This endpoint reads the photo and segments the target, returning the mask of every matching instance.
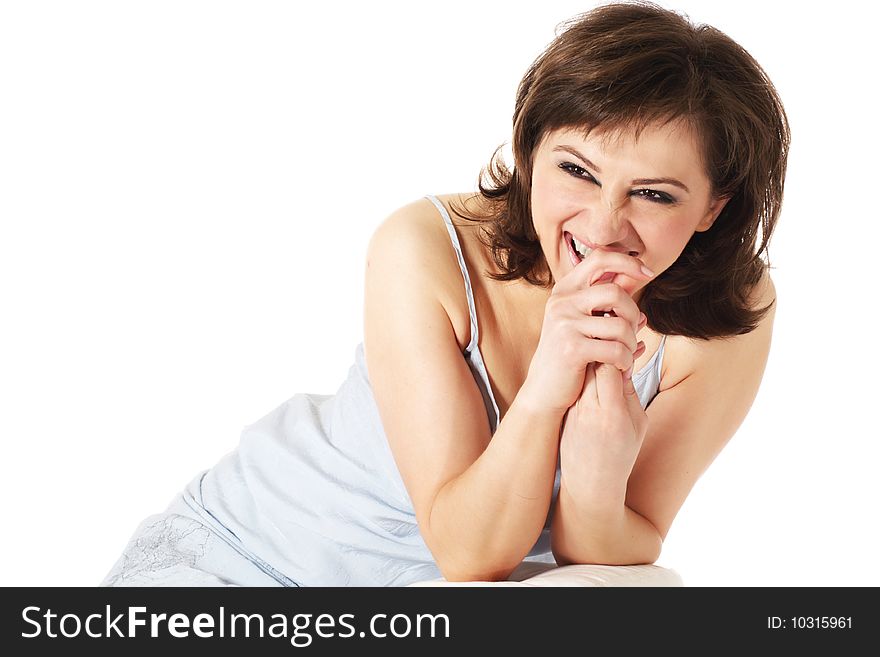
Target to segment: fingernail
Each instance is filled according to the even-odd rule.
[[[641,270],[646,276],[650,277],[654,277],[655,273],[647,267],[643,265],[642,264],[641,269]]]

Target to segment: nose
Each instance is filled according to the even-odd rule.
[[[586,245],[592,248],[601,248],[626,253],[638,257],[641,252],[640,243],[631,224],[626,215],[626,206],[614,206],[610,200],[603,199],[599,203],[588,209],[587,214],[589,221],[586,233],[588,238],[592,243]]]

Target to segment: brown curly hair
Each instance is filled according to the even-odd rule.
[[[765,72],[748,52],[713,26],[691,24],[688,18],[649,2],[604,4],[557,26],[556,37],[528,69],[518,88],[513,119],[513,170],[504,165],[499,146],[477,178],[482,212],[452,207],[464,219],[484,223],[480,236],[502,273],[486,273],[497,281],[524,279],[534,285],[549,287],[554,284],[532,222],[530,202],[533,153],[549,131],[566,128],[607,131],[632,130],[637,138],[645,127],[682,119],[698,136],[714,197],[731,197],[710,230],[694,234],[677,260],[644,288],[639,304],[654,331],[704,339],[741,334],[752,330],[771,307],[752,309],[748,297],[769,266],[768,244],[780,213],[791,133],[781,100]],[[492,182],[482,182],[487,173]]]

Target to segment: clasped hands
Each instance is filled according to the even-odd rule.
[[[593,361],[586,364],[583,389],[564,417],[559,446],[561,467],[570,490],[581,482],[592,488],[603,481],[614,482],[626,481],[636,460],[648,427],[648,418],[642,406],[632,379],[634,368],[632,364],[622,372],[614,362]],[[628,321],[622,332],[627,334],[626,348],[636,347],[632,352],[632,363],[645,351],[645,344],[637,339],[637,333],[647,324],[647,318],[639,310],[624,286],[615,283],[623,276],[613,271],[605,272],[591,286],[605,285],[618,287],[626,293],[633,307],[624,308],[630,318],[637,311],[638,322],[633,326]],[[620,317],[621,306],[630,306],[618,296],[616,308],[596,308],[590,313],[600,321]]]

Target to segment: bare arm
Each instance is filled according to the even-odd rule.
[[[551,525],[552,545],[553,553],[559,566],[583,563],[614,565],[625,565],[653,563],[659,557],[662,545],[662,538],[652,523],[624,503],[625,491],[597,491],[592,495],[584,494],[579,497],[572,495],[566,486],[561,486]]]
[[[541,533],[549,508],[555,472],[561,414],[539,410],[529,405],[526,391],[520,391],[492,437],[482,397],[459,346],[450,317],[443,303],[443,294],[465,294],[462,278],[442,219],[433,208],[426,212],[413,203],[389,217],[374,234],[368,249],[365,296],[365,352],[376,401],[392,452],[414,507],[420,530],[442,573],[448,580],[503,579],[521,562]]]
[[[636,345],[632,334],[640,320],[638,308],[624,288],[599,283],[617,271],[638,280],[653,277],[638,259],[622,253],[599,252],[557,282],[547,300],[540,339],[524,383],[492,437],[481,394],[463,356],[449,308],[466,293],[446,227],[427,201],[407,206],[388,218],[373,236],[368,250],[365,298],[365,349],[371,381],[391,450],[412,502],[423,538],[447,580],[505,579],[533,546],[543,528],[551,500],[562,418],[583,388],[587,363],[602,362],[619,374],[632,366]],[[609,321],[592,315],[594,308],[612,308],[618,316]]]
[[[520,564],[540,535],[549,509],[555,475],[560,417],[532,409],[518,397],[505,415],[486,449],[469,468],[442,487],[434,498],[427,526],[437,551],[444,556],[444,574],[448,580],[503,580]]]
[[[676,372],[667,372],[666,383],[645,413],[647,428],[632,465],[603,467],[620,460],[593,458],[592,469],[583,469],[561,490],[552,525],[553,552],[559,563],[595,563],[616,564],[651,563],[656,560],[674,518],[693,486],[733,435],[744,419],[757,393],[769,353],[775,305],[753,332],[726,340],[688,341],[677,354]],[[762,307],[775,299],[775,290],[768,276],[757,291],[758,305]],[[563,483],[566,479],[566,467],[563,463]]]

